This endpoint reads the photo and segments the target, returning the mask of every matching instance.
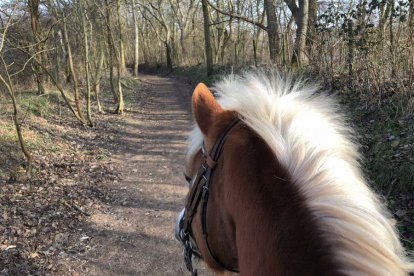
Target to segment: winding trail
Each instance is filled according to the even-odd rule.
[[[190,104],[192,89],[187,85],[170,78],[141,74],[140,79],[146,89],[142,91],[135,91],[129,95],[131,109],[122,121],[122,126],[116,136],[111,162],[121,174],[121,181],[114,183],[102,183],[113,194],[102,210],[96,212],[88,219],[87,232],[91,237],[90,249],[84,255],[80,266],[71,274],[94,275],[189,275],[183,262],[182,251],[174,236],[173,229],[176,217],[183,205],[187,189],[184,184],[182,173],[187,136],[191,126],[191,108]],[[209,273],[201,271],[204,275]]]

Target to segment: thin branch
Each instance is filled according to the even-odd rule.
[[[149,12],[154,19],[159,22],[159,24],[163,26],[164,28],[166,27],[164,22],[159,19],[146,5],[143,5],[139,3],[137,4],[141,6],[148,12]],[[154,10],[158,11],[152,4],[151,6]]]
[[[22,68],[18,71],[10,75],[12,77],[13,77],[19,74],[24,71],[28,63],[34,58],[35,58],[35,56],[40,54],[44,52],[46,52],[50,50],[54,50],[52,49],[44,49],[46,50],[42,50],[38,52],[37,52],[31,56],[29,57],[31,58],[27,59]]]
[[[156,28],[152,22],[145,14],[145,13],[141,12],[143,13],[141,13],[144,19],[146,19],[147,23],[148,21],[151,27],[154,31],[156,35],[161,42],[166,43],[167,39],[163,39],[159,33],[158,29]],[[147,8],[146,10],[148,11]]]
[[[6,25],[2,34],[1,42],[0,47],[0,53],[3,49],[5,40],[8,29],[10,26],[12,19],[13,13],[15,9],[16,5],[15,5],[12,10],[11,14],[8,19]]]
[[[78,120],[80,123],[85,124],[85,123],[82,119],[76,112],[73,108],[64,90],[59,84],[54,77],[46,67],[34,57],[31,59],[39,66],[43,69],[50,78],[50,79],[55,86],[60,92],[63,98],[69,109]],[[20,48],[16,48],[20,51],[24,53],[30,57],[32,56],[31,53],[26,50]]]
[[[297,5],[296,4],[295,0],[284,0],[284,1],[287,5],[292,14],[292,15],[295,19],[296,22],[298,19],[298,13],[299,9]]]
[[[268,30],[268,27],[265,26],[261,23],[253,20],[247,17],[240,15],[228,12],[225,11],[220,9],[213,4],[208,0],[207,1],[208,5],[214,9],[216,11],[224,15],[225,15],[239,19],[257,26],[258,27],[266,31]]]
[[[223,23],[227,22],[231,22],[233,20],[231,19],[225,19],[227,20],[223,20],[218,22],[213,22],[209,24],[209,26],[213,26]]]

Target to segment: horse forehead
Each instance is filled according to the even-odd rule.
[[[214,143],[221,133],[226,127],[234,118],[238,116],[236,112],[230,110],[226,110],[228,111],[223,112],[210,123],[209,127],[211,130],[209,133],[208,137],[203,134],[198,126],[199,125],[195,125],[188,138],[188,148],[186,156],[185,164],[187,165],[192,163],[193,161],[198,159],[198,154],[201,154],[200,151],[202,143],[204,142],[208,151],[210,151]]]

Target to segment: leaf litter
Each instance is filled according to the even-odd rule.
[[[113,132],[119,127],[112,115],[100,115],[101,124],[93,129],[83,129],[74,123],[67,123],[65,132],[52,131],[54,126],[48,125],[52,129],[48,132],[59,146],[59,150],[48,150],[47,145],[33,151],[35,172],[31,178],[27,178],[21,173],[13,173],[6,177],[0,177],[0,275],[41,275],[58,274],[62,269],[65,258],[74,258],[88,249],[91,238],[87,235],[82,223],[94,210],[99,210],[103,203],[111,200],[111,194],[100,184],[109,181],[118,181],[120,176],[116,169],[108,162],[107,157],[109,148],[115,148],[116,139]]]

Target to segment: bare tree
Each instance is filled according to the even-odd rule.
[[[110,4],[109,5],[109,0],[105,0],[105,8],[106,14],[105,21],[106,19],[107,39],[108,47],[109,59],[108,57],[109,65],[109,78],[111,90],[114,100],[116,103],[118,100],[118,96],[117,92],[115,88],[114,79],[114,63],[113,65],[115,46],[113,40],[112,26],[111,21],[111,13],[112,8]]]
[[[414,0],[409,0],[409,16],[408,21],[409,31],[411,45],[413,43],[414,35]],[[413,57],[413,67],[414,65],[414,55]]]
[[[202,0],[203,17],[204,21],[204,35],[205,47],[205,51],[206,69],[207,75],[211,75],[213,71],[212,56],[212,50],[210,40],[210,30],[209,32],[210,24],[208,5],[207,0]]]
[[[167,65],[167,69],[171,71],[173,66],[172,55],[172,50],[173,38],[171,29],[166,19],[165,14],[163,10],[163,0],[157,1],[157,6],[150,2],[149,5],[141,5],[142,9],[146,10],[157,23],[161,28],[161,30],[158,28],[146,14],[147,13],[142,13],[144,17],[149,23],[159,40],[164,44],[165,48],[166,61]]]
[[[307,32],[309,21],[308,22],[309,10],[309,0],[298,0],[299,5],[298,6],[294,0],[285,0],[286,3],[290,10],[295,21],[297,27],[296,32],[296,38],[294,46],[292,58],[291,62],[292,66],[299,66],[306,65],[308,61],[307,53],[306,48],[306,42]]]
[[[118,30],[119,38],[119,49],[120,67],[121,73],[125,71],[126,67],[125,56],[125,52],[123,40],[123,32],[124,32],[123,28],[122,19],[120,11],[121,7],[121,2],[120,0],[116,0],[116,17]]]
[[[117,68],[117,93],[118,97],[117,102],[117,106],[115,112],[119,114],[123,114],[124,110],[124,102],[122,86],[121,81],[121,77],[123,70],[124,72],[125,64],[125,59],[126,58],[122,57],[123,53],[123,48],[121,21],[119,10],[120,0],[116,0],[117,8],[117,19],[119,30],[119,40],[118,49],[117,51],[116,46],[115,39],[112,32],[111,33],[112,45],[114,48],[115,55]]]
[[[276,63],[277,56],[279,52],[279,48],[278,29],[278,25],[276,17],[276,9],[274,4],[274,0],[264,0],[264,5],[266,13],[267,19],[267,30],[269,42],[269,47],[270,59],[274,62],[272,63]]]
[[[22,133],[21,127],[21,123],[18,118],[18,113],[17,102],[13,82],[10,75],[9,70],[9,65],[5,63],[4,54],[4,50],[6,42],[7,33],[12,21],[13,17],[14,9],[9,17],[5,26],[2,31],[1,35],[0,54],[0,58],[2,66],[4,70],[4,76],[0,72],[0,81],[6,89],[9,95],[12,100],[13,110],[13,121],[15,126],[21,149],[26,158],[27,162],[26,169],[26,173],[29,174],[31,173],[31,170],[33,158],[31,154],[28,150]],[[27,63],[23,66],[25,67]]]
[[[318,2],[317,0],[308,0],[309,2],[309,7],[308,26],[308,31],[306,43],[309,49],[313,47],[312,46],[314,42],[317,38],[317,32],[316,28],[317,22]]]
[[[74,95],[75,103],[78,115],[84,123],[85,121],[83,114],[83,110],[82,103],[80,97],[78,82],[75,67],[73,61],[72,52],[68,34],[66,19],[66,15],[62,12],[61,17],[62,15],[62,31],[67,54],[70,72],[72,79]]]
[[[133,72],[133,76],[137,77],[138,75],[139,54],[139,37],[138,26],[139,22],[137,16],[137,14],[135,0],[131,0],[131,5],[133,17],[134,38],[134,55]]]
[[[33,38],[34,46],[33,44],[34,52],[38,52],[43,50],[43,42],[41,36],[40,12],[39,8],[40,0],[28,0],[28,7],[30,12],[31,20],[31,26]],[[43,73],[41,68],[35,64],[33,65],[34,73],[36,78],[38,95],[41,95],[45,93],[44,84],[43,86],[44,78]],[[42,56],[39,56],[39,61],[42,62]]]
[[[94,124],[92,117],[91,110],[91,92],[90,77],[90,73],[89,69],[90,67],[89,44],[85,16],[86,18],[86,6],[84,0],[80,0],[79,3],[79,11],[81,19],[82,30],[83,40],[84,65],[86,78],[86,89],[87,111],[87,116],[89,124],[93,128]]]
[[[186,40],[192,33],[193,29],[191,29],[191,23],[195,16],[198,7],[200,2],[197,0],[188,0],[184,1],[180,0],[168,0],[170,9],[172,10],[173,19],[176,23],[178,28],[179,34],[179,42],[182,47],[177,47],[179,58],[181,64],[186,64],[188,57],[188,53],[186,45]]]
[[[276,53],[278,52],[277,48],[276,48],[278,44],[276,41],[277,37],[277,27],[271,24],[277,24],[277,21],[272,18],[269,22],[269,18],[268,21],[268,25],[269,23],[270,22],[270,27],[269,25],[265,26],[262,22],[258,21],[255,20],[246,16],[233,13],[222,10],[217,7],[208,0],[206,0],[211,7],[218,12],[231,17],[239,19],[252,24],[260,28],[266,32],[268,34],[269,40],[268,39],[269,53],[270,57],[271,57],[275,58],[274,61],[272,58],[272,63],[276,63]],[[266,8],[271,9],[273,5],[273,4],[272,0],[266,0]],[[272,11],[268,12],[271,13],[271,17],[274,15]],[[269,33],[270,31],[270,35],[269,37]]]

